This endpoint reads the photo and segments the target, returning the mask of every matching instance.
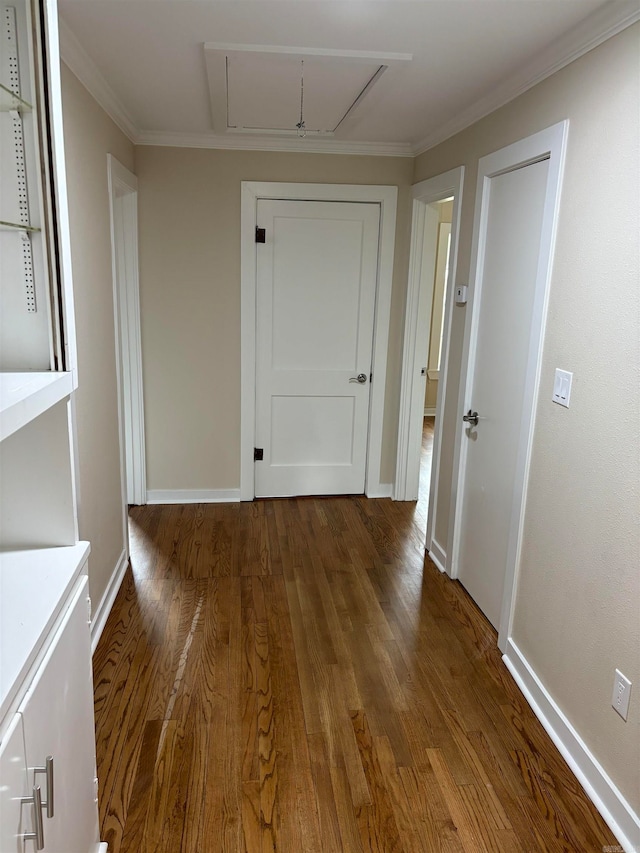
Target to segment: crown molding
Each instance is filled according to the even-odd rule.
[[[383,143],[351,141],[312,137],[308,136],[302,139],[295,137],[282,138],[249,134],[234,136],[230,134],[165,132],[159,131],[141,131],[136,140],[136,144],[148,146],[182,147],[208,149],[336,154],[400,157],[412,158],[414,154],[410,143]]]
[[[98,103],[132,142],[136,144],[139,134],[138,130],[133,120],[113,90],[63,18],[59,17],[60,56],[62,60],[79,80]]]
[[[535,60],[513,75],[503,84],[415,144],[362,142],[322,138],[278,138],[260,135],[250,136],[226,134],[153,131],[140,131],[128,112],[62,17],[59,21],[60,53],[63,61],[128,138],[136,145],[216,149],[340,154],[403,157],[414,157],[427,151],[490,114],[609,39],[640,20],[640,11],[637,0],[616,0],[597,11],[570,32],[554,42],[538,55]]]
[[[455,135],[503,106],[609,39],[640,20],[640,9],[636,0],[608,4],[591,15],[567,34],[554,41],[530,63],[514,74],[505,82],[448,122],[429,134],[413,147],[413,156],[418,156]]]

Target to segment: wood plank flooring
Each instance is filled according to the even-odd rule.
[[[547,851],[597,851],[616,842],[530,710],[500,659],[494,631],[461,587],[440,574],[423,553],[424,505],[360,498],[261,500],[251,504],[138,507],[131,511],[132,563],[94,656],[101,835],[112,853],[308,852],[463,853]]]

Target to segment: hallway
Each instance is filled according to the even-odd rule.
[[[598,851],[615,841],[520,694],[502,662],[494,632],[461,587],[440,574],[423,555],[425,500],[416,504],[342,497],[268,500],[240,504],[147,506],[131,510],[132,563],[94,657],[101,834],[111,853],[158,853],[383,851],[472,853],[514,851]]]

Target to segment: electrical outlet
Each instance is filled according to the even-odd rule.
[[[616,669],[615,674],[612,701],[612,706],[617,713],[626,721],[628,716],[629,701],[632,684],[620,671]]]

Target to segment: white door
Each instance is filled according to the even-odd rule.
[[[43,812],[45,853],[77,853],[94,849],[98,841],[98,817],[95,784],[95,740],[89,631],[88,581],[85,577],[77,592],[32,685],[19,709],[23,718],[27,765],[29,770],[29,784],[41,784],[43,801],[50,796],[45,775],[33,773],[33,767],[44,767],[48,756],[53,757],[53,816]]]
[[[364,492],[368,434],[370,381],[377,272],[380,211],[379,204],[333,202],[258,200],[258,224],[265,229],[265,243],[257,245],[256,412],[256,446],[264,456],[255,463],[255,493],[258,497],[335,494],[360,494]]]
[[[487,179],[484,183],[484,237],[480,238],[479,256],[482,260],[476,281],[475,344],[471,348],[471,391],[467,398],[472,411],[478,411],[478,426],[468,425],[462,440],[467,443],[461,522],[458,578],[494,626],[499,627],[516,484],[516,475],[539,264],[550,160],[546,159]]]

